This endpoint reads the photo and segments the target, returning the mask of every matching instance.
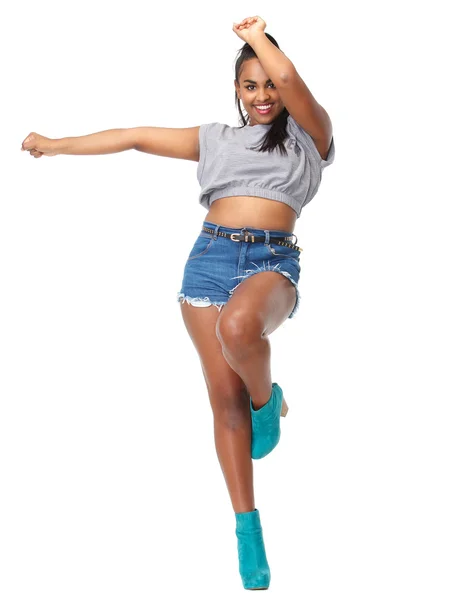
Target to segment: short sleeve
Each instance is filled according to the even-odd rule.
[[[200,183],[201,181],[202,174],[204,167],[207,150],[207,141],[206,136],[208,128],[213,124],[204,124],[200,125],[199,130],[199,159],[197,171],[197,178]]]
[[[223,125],[217,122],[211,122],[213,123],[202,124],[199,128],[199,161],[197,171],[197,178],[200,184],[206,160],[207,152],[213,150],[216,143],[218,142],[219,130]]]
[[[294,136],[298,143],[302,145],[305,150],[306,148],[319,165],[322,170],[327,166],[333,164],[335,157],[335,150],[334,135],[332,138],[326,159],[322,158],[314,142],[314,141],[304,128],[303,128],[295,121],[291,115],[289,115],[287,121],[287,126],[290,134]]]
[[[318,152],[317,147],[316,150],[319,155],[321,167],[323,168],[333,163],[335,158],[335,152],[334,135],[331,140],[330,146],[327,155],[326,159],[323,159]]]

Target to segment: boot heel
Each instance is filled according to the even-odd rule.
[[[289,409],[289,408],[284,398],[283,398],[282,402],[281,413],[280,413],[282,417],[284,417],[286,416]]]

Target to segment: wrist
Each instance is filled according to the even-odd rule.
[[[261,30],[256,32],[251,35],[250,36],[247,42],[252,48],[254,43],[259,43],[260,40],[265,38],[265,39],[269,41],[264,31]]]
[[[68,143],[68,138],[62,138],[58,139],[52,139],[51,142],[51,146],[53,151],[57,154],[63,154],[67,151]]]

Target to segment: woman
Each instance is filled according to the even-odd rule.
[[[76,138],[54,140],[32,133],[24,141],[21,147],[35,157],[63,154],[104,154],[132,149],[157,155],[198,161],[197,175],[201,188],[199,201],[209,211],[186,262],[181,289],[177,295],[185,325],[199,355],[214,417],[215,445],[235,514],[239,569],[244,589],[268,589],[270,581],[270,570],[266,556],[259,513],[254,502],[252,458],[261,459],[274,449],[280,438],[280,415],[285,416],[288,408],[279,385],[271,382],[269,334],[297,312],[300,298],[298,289],[300,248],[291,242],[294,226],[303,206],[317,193],[324,167],[333,162],[335,152],[331,121],[327,113],[316,101],[300,77],[291,61],[281,52],[275,39],[264,31],[267,24],[256,15],[233,25],[233,31],[245,42],[235,65],[235,94],[243,126],[237,128],[216,122],[183,129],[147,127],[110,130]],[[245,119],[240,107],[240,100],[249,117]]]

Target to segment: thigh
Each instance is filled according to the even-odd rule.
[[[296,289],[289,279],[277,271],[260,271],[246,278],[237,288],[228,302],[223,308],[219,316],[218,327],[219,331],[227,328],[227,324],[231,321],[243,323],[248,330],[252,330],[257,334],[268,335],[277,329],[289,316],[293,308],[296,297]]]
[[[181,313],[188,333],[198,353],[209,394],[210,401],[213,409],[219,408],[215,404],[227,400],[242,399],[246,394],[246,387],[242,379],[229,365],[224,357],[221,344],[216,334],[216,326],[219,315],[218,309],[214,306],[200,307],[193,306],[187,303],[181,303]]]

